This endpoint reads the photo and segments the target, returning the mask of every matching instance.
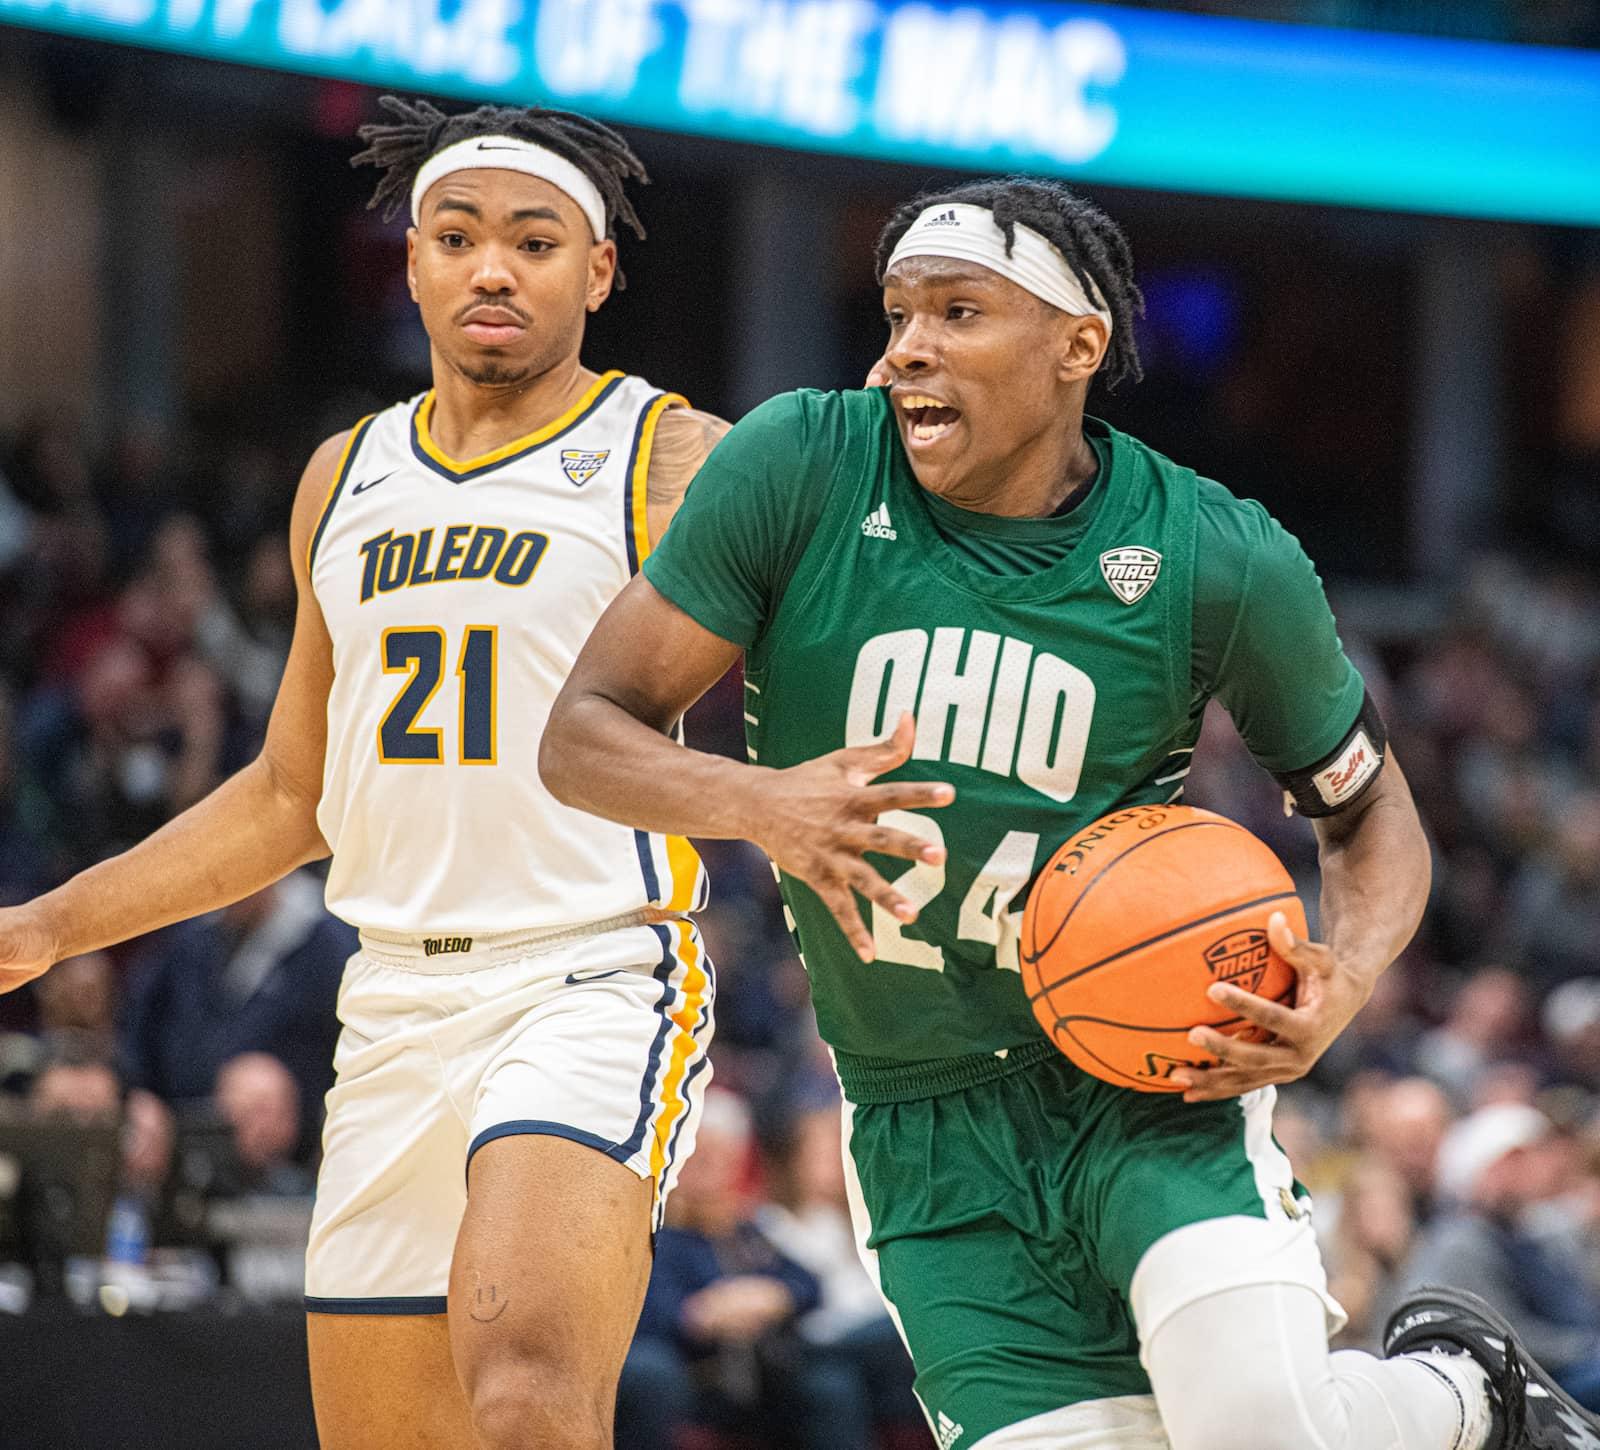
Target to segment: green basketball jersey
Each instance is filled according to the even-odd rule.
[[[915,1096],[1000,1073],[1044,1044],[1020,981],[1017,945],[1022,903],[1034,875],[1066,836],[1117,806],[1178,800],[1207,696],[1230,685],[1250,553],[1212,561],[1197,648],[1196,544],[1203,492],[1212,513],[1252,509],[1250,526],[1289,539],[1261,513],[1105,423],[1084,422],[1102,465],[1087,497],[1064,519],[1022,520],[967,513],[925,493],[913,476],[883,392],[785,394],[739,425],[712,456],[645,570],[653,585],[709,629],[745,647],[748,755],[761,766],[781,768],[887,735],[905,710],[918,721],[914,756],[893,778],[950,781],[958,794],[948,808],[884,816],[883,822],[945,845],[944,866],[870,857],[921,910],[908,926],[861,898],[877,961],[863,965],[809,886],[781,877],[787,919],[811,979],[818,1023],[855,1101]],[[1296,632],[1319,660],[1309,686],[1301,659],[1266,694],[1302,696],[1302,707],[1253,702],[1237,687],[1228,701],[1237,718],[1259,717],[1251,747],[1273,769],[1308,765],[1336,743],[1360,708],[1361,682],[1344,658],[1310,566],[1310,624]]]

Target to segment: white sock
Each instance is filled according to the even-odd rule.
[[[1454,1450],[1484,1450],[1493,1428],[1493,1415],[1486,1372],[1474,1358],[1465,1352],[1437,1349],[1405,1354],[1385,1362],[1397,1364],[1412,1362],[1444,1380],[1461,1399],[1462,1431]]]

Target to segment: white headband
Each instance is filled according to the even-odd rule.
[[[930,206],[919,215],[901,239],[890,258],[885,272],[907,257],[932,256],[953,258],[977,263],[1010,280],[1046,302],[1074,316],[1097,316],[1111,329],[1111,313],[1093,304],[1059,250],[1038,232],[1017,222],[1014,227],[1014,245],[1008,256],[1004,234],[989,209],[968,204],[945,204]]]
[[[428,189],[446,175],[466,169],[505,169],[519,172],[548,181],[574,201],[586,217],[596,242],[606,237],[605,205],[597,188],[574,163],[547,148],[502,134],[471,138],[449,145],[432,156],[420,169],[412,188],[411,205],[413,224],[419,222],[422,199]]]

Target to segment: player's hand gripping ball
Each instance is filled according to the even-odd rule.
[[[1170,1075],[1181,1067],[1214,1067],[1218,1059],[1187,1041],[1191,1028],[1204,1024],[1227,1036],[1261,1040],[1265,1032],[1206,997],[1207,989],[1218,980],[1292,1006],[1297,974],[1269,945],[1266,925],[1273,912],[1283,912],[1298,938],[1307,936],[1305,914],[1288,874],[1271,849],[1239,824],[1205,810],[1181,806],[1139,806],[1115,811],[1081,831],[1058,850],[1037,879],[1023,915],[1020,962],[1022,978],[1038,1022],[1061,1051],[1081,1070],[1114,1084],[1149,1092],[1182,1092]]]

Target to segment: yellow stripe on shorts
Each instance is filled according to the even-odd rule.
[[[651,1175],[658,1183],[667,1163],[667,1153],[674,1124],[687,1110],[688,1105],[683,1090],[690,1059],[697,1053],[699,1045],[693,1034],[706,1006],[710,979],[702,963],[702,952],[691,922],[680,920],[666,925],[676,929],[679,936],[678,957],[685,969],[682,985],[683,999],[677,1010],[669,1014],[669,1019],[678,1030],[673,1039],[669,1063],[662,1084],[662,1107],[656,1121],[651,1150]]]

